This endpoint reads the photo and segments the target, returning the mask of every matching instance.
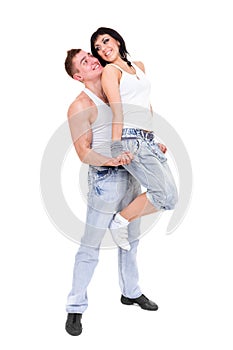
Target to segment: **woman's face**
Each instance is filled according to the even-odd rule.
[[[104,60],[108,62],[113,62],[120,56],[119,53],[119,49],[120,43],[109,35],[107,34],[103,34],[105,35],[99,35],[95,43],[95,48],[99,56]]]

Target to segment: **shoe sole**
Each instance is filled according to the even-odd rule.
[[[121,301],[122,304],[127,305],[135,305],[140,306],[138,304],[131,301]]]
[[[72,336],[78,336],[82,333],[82,329],[78,331],[73,331],[69,330],[67,327],[65,328],[67,333]]]
[[[134,305],[139,307],[144,310],[151,311],[157,311],[158,309],[158,307],[153,309],[144,308],[144,307],[135,302],[129,301],[121,301],[122,304],[127,305]]]

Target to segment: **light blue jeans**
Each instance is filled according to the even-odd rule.
[[[155,140],[153,132],[148,132],[143,130],[131,128],[123,128],[122,141],[123,149],[131,152],[134,156],[134,157],[130,164],[124,166],[138,181],[141,185],[147,189],[146,195],[148,199],[154,206],[158,210],[173,210],[178,199],[177,188],[173,176],[167,163],[167,159],[163,152],[160,149],[158,144]]]
[[[66,310],[69,313],[83,313],[86,309],[88,305],[87,288],[98,262],[100,244],[103,238],[115,212],[118,212],[126,206],[136,197],[141,193],[141,185],[122,167],[99,167],[89,166],[88,181],[89,188],[85,231],[81,241],[80,247],[76,255],[73,273],[73,279],[72,288],[68,296]],[[138,219],[130,223],[128,227],[129,238],[131,247],[129,252],[118,247],[118,261],[119,281],[121,292],[124,296],[131,298],[137,298],[142,294],[138,283],[138,270],[136,260],[138,241],[140,234],[140,220]]]

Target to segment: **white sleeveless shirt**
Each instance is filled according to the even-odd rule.
[[[98,111],[96,121],[91,125],[92,131],[92,141],[91,148],[97,152],[107,157],[112,158],[110,148],[112,136],[112,112],[110,107],[106,104],[98,97],[91,91],[87,87],[82,91],[89,96],[96,106]]]
[[[136,65],[132,63],[133,67],[135,68],[136,74],[131,74],[125,71],[119,66],[114,64],[110,64],[120,70],[122,74],[120,82],[120,92],[123,111],[124,121],[123,128],[135,128],[147,130],[152,130],[152,116],[150,108],[150,94],[151,86],[150,82],[143,71]]]

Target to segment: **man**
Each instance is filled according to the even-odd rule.
[[[98,262],[99,250],[102,240],[115,212],[131,202],[141,191],[139,183],[126,171],[122,165],[129,164],[132,158],[131,154],[126,152],[116,158],[112,158],[110,150],[112,117],[111,111],[101,86],[101,79],[102,67],[97,59],[88,53],[80,49],[73,49],[68,51],[65,63],[65,68],[68,74],[74,79],[84,83],[85,88],[70,106],[68,110],[68,118],[72,137],[76,151],[81,161],[89,165],[88,181],[89,187],[85,232],[82,238],[80,247],[76,256],[74,268],[72,289],[68,296],[66,310],[68,314],[66,324],[66,331],[71,335],[80,335],[82,331],[81,317],[88,305],[87,294],[87,288]],[[139,220],[134,220],[128,227],[128,232],[130,239],[130,250],[119,248],[118,258],[119,262],[119,281],[122,294],[121,303],[128,305],[137,304],[142,308],[148,310],[157,310],[158,306],[143,295],[138,284],[138,272],[136,260],[139,232]]]

